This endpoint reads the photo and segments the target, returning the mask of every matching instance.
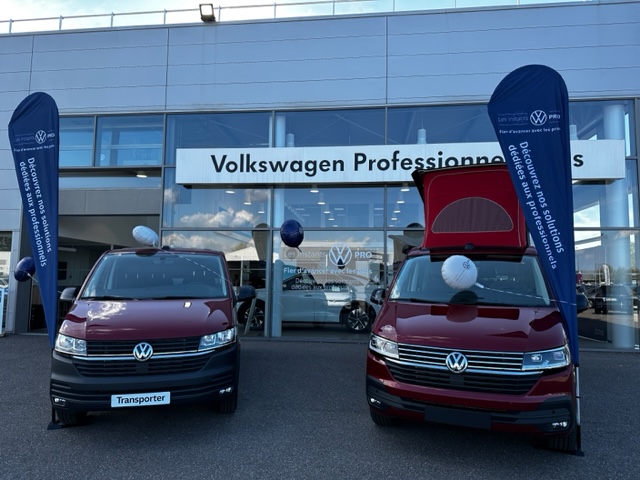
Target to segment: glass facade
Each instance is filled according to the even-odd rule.
[[[8,304],[7,305],[8,300],[10,264],[10,260],[12,236],[11,232],[0,232],[0,324],[3,328],[0,329],[3,333],[4,324],[7,312]]]
[[[161,165],[162,161],[164,116],[160,115],[150,115],[136,116],[126,116],[98,117],[96,131],[95,166],[108,167],[131,167]]]
[[[251,282],[259,291],[252,321],[244,324],[242,334],[269,336],[328,336],[351,339],[376,314],[376,307],[368,300],[372,288],[387,285],[404,256],[405,247],[421,244],[424,226],[423,204],[408,172],[406,182],[349,178],[344,183],[276,182],[258,185],[210,183],[187,185],[176,182],[179,149],[234,149],[478,143],[497,142],[485,105],[457,105],[331,110],[74,117],[61,118],[61,189],[97,186],[162,188],[161,235],[163,244],[217,249],[226,253],[235,287]],[[571,140],[624,140],[626,177],[617,179],[576,179],[573,186],[576,251],[576,289],[586,297],[587,308],[579,313],[580,334],[589,347],[636,349],[639,342],[637,300],[631,313],[594,311],[594,293],[601,284],[624,284],[635,292],[640,284],[636,267],[636,240],[640,233],[635,104],[633,100],[570,102]],[[285,246],[278,231],[285,219],[295,219],[304,227],[304,243],[297,249]],[[144,168],[148,173],[144,180],[133,175]],[[239,317],[248,316],[247,306],[239,306]]]

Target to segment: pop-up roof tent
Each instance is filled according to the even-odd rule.
[[[422,247],[431,249],[441,247],[463,247],[471,243],[476,247],[507,247],[524,249],[527,245],[527,233],[525,219],[516,194],[507,166],[503,164],[458,167],[434,170],[415,170],[412,175],[424,203],[425,219],[425,228]]]

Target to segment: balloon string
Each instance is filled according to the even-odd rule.
[[[536,295],[531,295],[517,292],[509,291],[488,287],[476,282],[474,285],[481,289],[486,289],[492,291],[503,293],[530,298],[542,298]],[[562,300],[554,299],[555,302],[558,303],[570,305],[577,307],[577,303],[564,301]]]

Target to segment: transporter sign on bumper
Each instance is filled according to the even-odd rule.
[[[111,408],[128,407],[148,406],[155,405],[165,405],[170,404],[170,392],[157,392],[153,393],[145,393],[113,395],[111,397]]]

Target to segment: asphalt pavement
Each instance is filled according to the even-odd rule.
[[[403,423],[386,429],[371,422],[365,398],[365,342],[320,342],[249,339],[243,341],[238,410],[232,415],[218,414],[205,407],[153,407],[92,414],[88,426],[48,430],[51,414],[48,393],[50,352],[46,335],[11,335],[0,338],[0,401],[3,423],[0,429],[0,479],[359,479],[640,479],[640,408],[640,353],[581,351],[582,456],[564,454],[535,448],[528,437],[434,425]]]

